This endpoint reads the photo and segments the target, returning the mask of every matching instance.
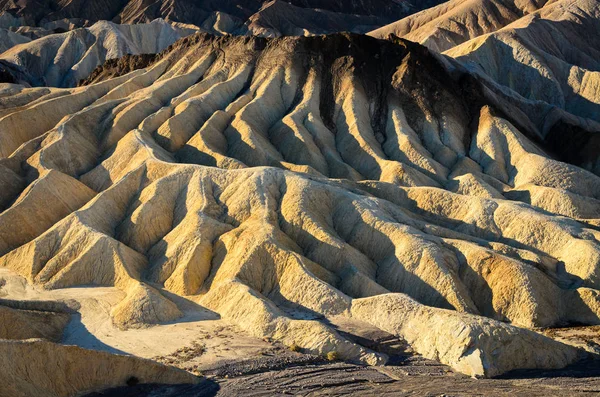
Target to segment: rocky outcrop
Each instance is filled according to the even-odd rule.
[[[347,339],[328,324],[329,317],[360,319],[408,341],[416,351],[473,376],[493,376],[518,368],[557,368],[577,360],[577,350],[526,329],[577,323],[600,324],[600,238],[594,206],[600,198],[600,178],[591,172],[556,159],[546,148],[535,125],[516,105],[489,91],[479,79],[449,66],[422,46],[399,39],[391,42],[353,34],[274,38],[196,35],[180,40],[139,69],[120,75],[111,63],[86,85],[73,89],[28,89],[9,85],[0,99],[2,152],[7,178],[16,178],[14,196],[48,169],[77,181],[74,191],[91,190],[94,197],[34,235],[26,236],[0,259],[1,264],[43,288],[56,289],[81,285],[117,287],[125,298],[110,310],[114,323],[123,328],[178,321],[181,311],[173,294],[182,296],[234,323],[251,335],[271,338],[315,354],[336,353],[340,358],[371,364],[383,364],[387,357]],[[541,190],[554,199],[538,199]],[[5,213],[15,208],[9,201]]]

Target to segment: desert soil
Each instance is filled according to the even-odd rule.
[[[317,356],[295,352],[277,342],[246,336],[242,330],[211,312],[179,297],[178,306],[185,308],[185,318],[175,323],[138,329],[120,330],[113,325],[109,311],[122,297],[122,292],[115,288],[70,288],[50,291],[32,286],[24,279],[7,269],[0,269],[0,296],[26,300],[62,300],[78,307],[81,314],[74,317],[65,332],[62,343],[115,353],[135,355],[178,367],[207,378],[201,384],[192,386],[178,385],[136,385],[94,393],[89,396],[153,396],[157,397],[248,396],[313,396],[317,395],[398,396],[487,396],[491,395],[558,396],[600,395],[600,362],[592,353],[588,359],[559,371],[518,371],[496,379],[476,380],[455,372],[449,367],[418,356],[402,340],[364,323],[350,321],[344,318],[334,319],[329,324],[349,339],[390,356],[390,363],[383,367],[369,367],[340,362],[329,362]],[[599,351],[600,326],[541,330],[547,336],[585,348],[590,352]],[[287,313],[294,318],[297,313]]]
[[[600,395],[600,360],[587,360],[558,371],[519,371],[497,379],[473,379],[452,371],[447,367],[429,361],[414,357],[397,364],[383,367],[366,367],[344,363],[308,362],[294,362],[288,353],[281,351],[277,358],[269,357],[249,360],[206,371],[207,380],[199,385],[189,386],[142,385],[114,389],[90,395],[85,397],[114,396],[194,397],[215,396],[401,396],[585,396]],[[288,367],[281,368],[282,363]]]
[[[518,371],[496,379],[477,380],[455,372],[451,368],[418,356],[401,340],[367,324],[334,318],[330,324],[349,339],[390,356],[390,363],[383,367],[369,367],[340,362],[329,362],[320,357],[296,352],[276,342],[247,336],[239,328],[191,302],[178,302],[180,306],[186,308],[185,319],[176,323],[123,331],[113,325],[110,316],[110,307],[120,300],[122,292],[115,288],[72,288],[50,291],[31,286],[21,277],[6,269],[0,269],[2,284],[0,295],[24,300],[45,299],[70,301],[72,305],[78,305],[81,316],[75,316],[67,328],[62,342],[88,348],[149,358],[207,377],[204,382],[195,386],[175,385],[136,385],[94,393],[89,396],[153,396],[157,397],[250,396],[313,396],[317,395],[398,396],[478,396],[501,395],[538,396],[579,396],[600,395],[600,362],[591,354],[588,359],[559,371]],[[600,327],[574,327],[561,329],[542,330],[547,336],[595,351],[600,342]]]

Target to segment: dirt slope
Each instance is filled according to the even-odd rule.
[[[600,149],[600,63],[600,42],[594,33],[600,29],[600,3],[596,0],[495,0],[491,1],[469,0],[455,0],[410,16],[370,33],[374,37],[389,38],[390,34],[419,42],[448,57],[449,62],[458,63],[483,80],[490,90],[507,97],[509,101],[516,103],[540,129],[548,148],[564,160],[598,171],[596,154]]]
[[[328,324],[333,317],[361,321],[407,341],[415,351],[471,376],[494,376],[516,368],[560,368],[579,359],[580,351],[527,329],[576,323],[599,324],[600,238],[599,228],[600,177],[548,155],[537,127],[511,103],[487,90],[481,82],[446,66],[422,46],[399,40],[394,43],[357,35],[279,38],[221,37],[200,34],[179,41],[145,67],[111,79],[108,73],[97,73],[99,81],[73,89],[26,88],[5,84],[0,101],[0,176],[8,188],[3,190],[4,216],[48,221],[3,237],[0,265],[51,291],[76,286],[113,286],[123,293],[109,311],[116,328],[127,329],[180,320],[184,314],[178,296],[212,311],[255,337],[274,339],[306,352],[376,365],[385,363],[387,356],[346,338]],[[54,173],[70,190],[60,205],[72,211],[65,214],[27,199],[53,187],[43,180]]]

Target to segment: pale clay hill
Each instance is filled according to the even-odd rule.
[[[35,40],[26,40],[0,54],[0,65],[12,72],[14,82],[38,86],[70,87],[76,86],[79,80],[86,78],[95,68],[103,64],[106,60],[119,58],[127,54],[154,54],[160,52],[181,38],[198,31],[196,27],[168,23],[160,19],[145,24],[121,25],[105,21],[98,22],[88,28],[75,29],[64,33],[45,36]],[[20,36],[8,31],[8,37]]]
[[[192,0],[161,1],[150,4],[136,0],[107,2],[103,0],[75,1],[63,1],[47,0],[43,2],[24,0],[18,1],[0,0],[0,53],[13,49],[0,59],[0,81],[22,83],[34,86],[48,86],[71,87],[108,59],[115,59],[126,54],[156,54],[177,39],[198,31],[221,35],[229,34],[274,37],[293,35],[315,35],[346,31],[365,33],[420,10],[438,4],[440,0],[417,1],[409,0],[390,2],[386,0],[369,1],[285,0],[206,1],[200,2]],[[29,44],[12,48],[25,43]]]
[[[65,89],[2,85],[0,100],[0,206],[0,266],[25,278],[29,284],[51,291],[80,286],[117,288],[121,298],[104,309],[117,329],[137,329],[167,322],[175,324],[184,316],[181,297],[237,325],[248,335],[275,340],[321,356],[331,351],[343,359],[379,366],[388,356],[352,342],[329,325],[329,319],[339,318],[371,325],[405,340],[417,352],[471,376],[493,376],[518,368],[560,368],[582,357],[578,349],[543,336],[529,328],[600,323],[600,177],[589,171],[555,159],[546,152],[535,125],[508,100],[417,44],[399,40],[392,42],[356,35],[273,38],[196,35],[182,39],[139,69],[123,75],[117,70],[99,71],[87,86]]]
[[[66,304],[58,301],[16,300],[0,299],[0,378],[1,386],[0,397],[42,397],[71,396],[108,387],[122,386],[133,379],[140,383],[197,384],[201,379],[185,371],[140,358],[84,349],[74,346],[65,346],[52,342],[60,342],[73,314],[77,312],[78,307],[73,307],[73,301]]]
[[[368,33],[374,37],[385,38],[390,34],[405,38],[412,41],[420,43],[437,52],[443,52],[476,37],[494,32],[525,16],[533,13],[548,5],[562,0],[449,0],[429,9],[419,12]]]
[[[156,54],[178,39],[198,31],[221,35],[229,34],[274,37],[293,35],[314,35],[347,31],[364,33],[427,7],[437,4],[439,0],[390,2],[386,0],[368,1],[347,0],[343,1],[311,0],[272,1],[250,0],[233,2],[181,0],[148,4],[138,0],[106,2],[102,0],[57,2],[52,0],[43,2],[1,0],[0,5],[0,81],[38,86],[72,87],[88,76],[93,69],[110,59],[117,59],[126,54]]]
[[[598,90],[599,57],[600,45],[596,36],[587,33],[599,30],[598,21],[599,4],[597,0],[566,1],[462,0],[452,1],[411,16],[370,34],[386,38],[391,34],[418,41],[436,51],[444,51],[450,63],[454,59],[484,80],[489,89],[515,103],[539,131],[539,138],[560,159],[598,172],[598,149],[600,145],[600,94]],[[117,25],[107,22],[99,22],[92,27],[44,37],[15,47],[0,56],[0,77],[1,81],[22,83],[34,86],[74,86],[107,59],[116,59],[125,54],[156,53],[178,38],[199,30],[268,36],[289,35],[306,35],[352,28],[362,32],[360,20],[343,13],[328,2],[329,11],[321,11],[317,17],[311,14],[318,4],[299,2],[292,4],[278,1],[267,3],[242,26],[234,28],[221,18],[217,28],[202,23],[203,28],[158,20],[148,24],[132,25]],[[376,12],[364,2],[348,8],[348,12]],[[64,20],[45,22],[45,28],[62,27],[71,29]],[[145,64],[139,59],[137,67],[120,59],[118,68],[132,70]],[[16,23],[13,17],[2,22],[8,26]],[[11,38],[17,39],[12,32],[5,31]]]
[[[546,5],[538,11],[520,19],[500,30],[489,35],[477,37],[449,50],[445,53],[499,84],[509,88],[527,99],[545,102],[565,110],[572,114],[600,122],[600,37],[589,32],[600,32],[600,2],[596,0],[567,1],[563,0]],[[600,125],[596,125],[596,131],[600,131]]]
[[[441,52],[467,65],[476,72],[532,101],[542,101],[565,110],[578,116],[600,121],[600,98],[598,78],[600,71],[600,41],[596,35],[589,32],[599,32],[600,4],[597,0],[454,0],[413,15],[369,33],[373,37],[386,38],[390,33],[420,43],[435,51]],[[600,130],[597,124],[594,129]]]
[[[129,356],[111,354],[104,352],[83,349],[76,346],[65,346],[38,339],[26,340],[0,340],[0,367],[11,369],[0,372],[0,380],[3,385],[0,395],[8,397],[55,396],[63,397],[79,395],[83,392],[124,385],[129,380],[133,378],[140,382],[147,383],[188,384],[200,383],[201,379],[185,371],[160,364],[150,360]]]

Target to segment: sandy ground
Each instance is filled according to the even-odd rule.
[[[594,354],[600,355],[600,326],[584,326],[578,327],[557,328],[540,330],[540,332],[551,338],[579,347]]]
[[[216,314],[180,297],[169,295],[186,315],[175,323],[165,324],[139,329],[121,330],[113,325],[110,316],[110,309],[124,297],[124,293],[115,288],[72,288],[53,290],[44,290],[31,286],[25,279],[6,269],[0,269],[0,297],[21,300],[61,300],[69,302],[73,306],[79,306],[79,315],[74,315],[65,332],[61,343],[121,354],[130,354],[146,358],[150,358],[195,372],[203,368],[259,355],[273,349],[272,343],[248,336],[234,325],[222,319]]]
[[[0,298],[29,300],[62,300],[79,309],[80,315],[75,315],[65,331],[63,343],[122,354],[132,354],[176,366],[206,377],[205,382],[195,386],[137,385],[95,393],[89,396],[151,396],[160,397],[247,396],[349,396],[580,396],[600,395],[600,361],[592,357],[561,371],[522,371],[509,374],[500,379],[475,380],[454,372],[450,368],[433,361],[416,356],[402,340],[366,324],[333,317],[330,323],[349,339],[390,356],[390,363],[384,367],[365,367],[346,363],[328,362],[319,357],[296,353],[279,344],[245,335],[240,329],[191,301],[170,295],[186,316],[175,323],[124,331],[114,327],[109,315],[111,308],[123,298],[123,293],[115,288],[74,288],[49,291],[32,287],[21,277],[6,269],[0,269]],[[600,326],[539,330],[546,335],[582,347],[591,352],[600,352]]]

